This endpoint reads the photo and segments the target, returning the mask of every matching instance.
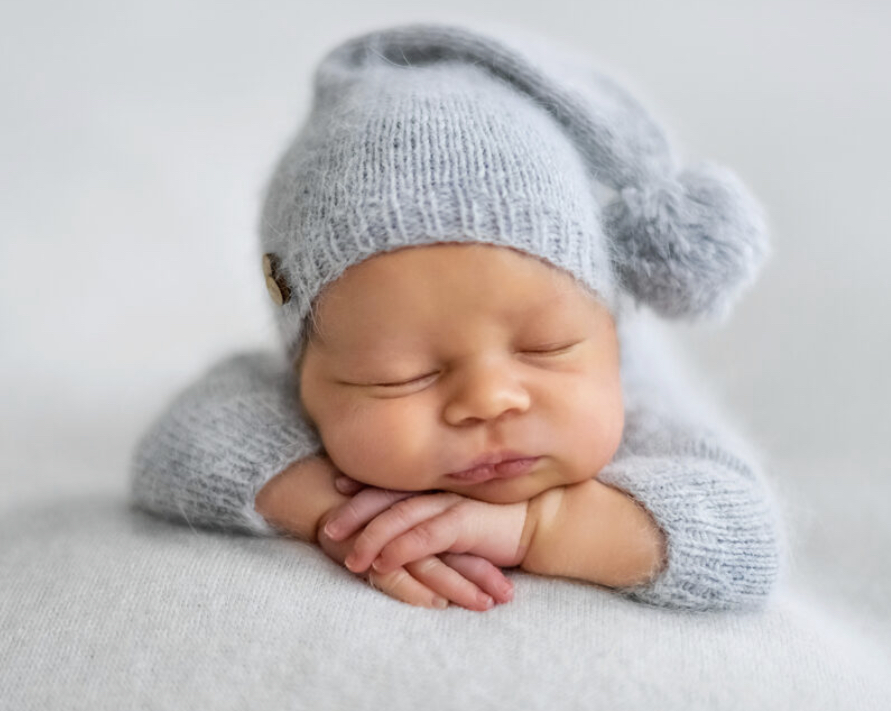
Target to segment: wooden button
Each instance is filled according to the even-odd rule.
[[[269,254],[264,254],[262,260],[263,268],[263,272],[265,276],[272,276],[273,272],[273,260],[276,260],[275,255]]]
[[[288,302],[290,298],[290,291],[284,278],[278,273],[279,263],[277,256],[271,253],[263,254],[262,264],[267,288],[272,299],[276,304],[280,306]]]
[[[278,285],[274,279],[270,276],[266,276],[266,285],[271,298],[276,304],[280,306],[284,304],[284,298]]]

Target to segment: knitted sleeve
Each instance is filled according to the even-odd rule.
[[[227,357],[178,395],[142,437],[134,452],[131,468],[131,497],[137,506],[152,513],[194,525],[235,530],[263,535],[277,535],[254,508],[255,496],[265,483],[292,463],[321,450],[318,438],[299,413],[296,379],[282,358],[269,353],[253,352]]]
[[[636,350],[625,361],[626,426],[619,452],[597,479],[629,494],[651,514],[667,538],[667,565],[661,574],[648,584],[617,590],[635,600],[661,606],[693,610],[752,609],[763,605],[775,587],[785,546],[778,503],[751,448],[721,420],[721,415],[686,383],[682,388],[664,362],[670,360],[656,341],[644,344],[631,340],[627,345]]]

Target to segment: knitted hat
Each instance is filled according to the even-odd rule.
[[[566,271],[596,293],[616,315],[623,294],[667,317],[723,317],[739,293],[752,281],[768,250],[761,210],[731,172],[709,164],[679,169],[663,130],[625,89],[593,69],[586,61],[531,35],[519,40],[450,25],[419,24],[380,30],[354,38],[334,48],[317,66],[311,113],[276,167],[268,186],[260,230],[267,284],[275,301],[278,324],[290,356],[298,355],[304,321],[321,289],[355,264],[375,254],[410,246],[447,242],[473,242],[507,246],[538,257]],[[603,187],[613,190],[615,199],[601,206]]]

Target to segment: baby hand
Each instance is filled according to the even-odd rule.
[[[527,502],[508,505],[490,504],[450,493],[418,495],[411,492],[397,492],[370,487],[354,495],[348,504],[338,508],[328,517],[325,533],[331,540],[341,540],[355,535],[352,551],[345,557],[345,565],[354,572],[363,572],[371,566],[371,574],[386,574],[435,554],[471,554],[498,566],[514,566],[522,560],[521,539],[526,519]],[[340,491],[354,490],[356,486],[338,479],[337,486]]]
[[[445,607],[451,602],[471,610],[483,611],[512,599],[513,585],[500,569],[484,558],[470,554],[446,553],[442,555],[421,556],[401,566],[393,566],[387,571],[368,570],[366,576],[372,586],[393,597],[412,604],[427,607]],[[342,562],[349,557],[364,524],[395,503],[416,495],[412,492],[387,490],[363,486],[342,475],[336,482],[340,493],[355,494],[361,489],[361,494],[326,515],[319,530],[318,541],[329,556]],[[350,570],[361,574],[362,570],[348,564]]]

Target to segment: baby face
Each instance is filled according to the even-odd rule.
[[[608,310],[564,273],[536,259],[510,249],[483,245],[440,244],[377,255],[351,268],[325,291],[317,310],[317,332],[308,344],[301,364],[301,397],[305,410],[318,429],[328,455],[342,472],[368,485],[401,490],[446,490],[493,503],[513,503],[531,498],[546,489],[592,478],[612,459],[621,439],[624,422],[616,329]]]

